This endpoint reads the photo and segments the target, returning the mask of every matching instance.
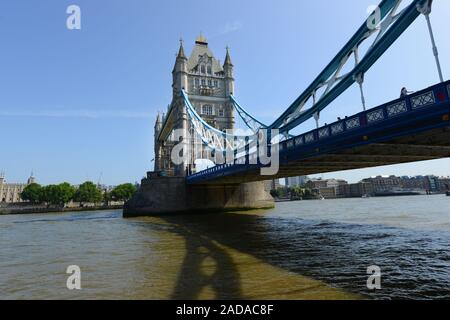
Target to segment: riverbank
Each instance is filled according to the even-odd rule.
[[[6,215],[27,214],[38,214],[53,213],[76,212],[103,211],[101,210],[116,210],[123,209],[123,205],[113,205],[107,206],[101,205],[103,206],[76,207],[57,208],[37,207],[12,207],[10,208],[6,207],[0,208],[0,215]]]

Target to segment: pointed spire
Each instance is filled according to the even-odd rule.
[[[224,66],[233,66],[230,56],[229,52],[229,48],[227,45],[226,50],[226,55],[225,59]]]
[[[180,39],[180,46],[179,51],[177,57],[177,59],[187,59],[184,51],[183,43],[183,39],[181,37]]]

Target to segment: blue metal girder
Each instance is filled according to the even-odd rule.
[[[233,95],[230,95],[231,102],[233,103],[239,114],[242,119],[249,128],[252,129],[250,125],[247,120],[248,119],[245,119],[244,115],[248,117],[253,121],[258,124],[259,124],[260,128],[267,128],[267,125],[264,124],[255,118],[242,107],[237,101]]]
[[[294,128],[312,117],[316,113],[324,109],[355,82],[355,76],[359,74],[367,72],[371,67],[396,40],[412,23],[420,14],[417,9],[417,5],[422,5],[429,0],[414,0],[403,12],[401,15],[375,44],[357,66],[341,81],[310,109],[303,112],[298,118],[283,126],[285,121],[315,89],[330,78],[338,68],[340,63],[346,56],[350,54],[352,49],[358,46],[365,36],[370,30],[366,22],[361,26],[357,32],[338,54],[313,82],[294,102],[269,128],[280,128],[280,132],[286,132]],[[379,5],[382,19],[397,5],[397,0],[384,0]]]
[[[317,156],[344,149],[386,141],[401,136],[410,135],[440,127],[449,126],[448,119],[450,111],[450,80],[419,91],[407,97],[388,102],[380,106],[354,115],[350,117],[303,134],[279,144],[280,156],[280,164],[285,165],[290,162]],[[249,164],[250,155],[246,155],[244,164],[222,165],[199,172],[187,178],[187,183],[199,183],[206,182],[237,174],[243,174],[264,167],[260,164]],[[392,108],[399,103],[403,103],[406,109],[400,113],[388,115],[387,109]],[[377,111],[383,111],[382,118],[371,124],[369,120],[369,115]],[[344,123],[354,118],[358,118],[360,122],[359,126],[353,129],[347,127]],[[334,134],[330,132],[332,127],[341,123],[344,124],[343,131]],[[417,122],[437,118],[433,123],[417,126]],[[318,132],[324,129],[329,130],[326,138],[320,138]],[[309,143],[305,142],[306,135],[311,135],[315,138]],[[432,93],[432,100],[421,99]],[[389,133],[399,128],[403,128],[401,132]],[[418,101],[416,107],[413,101]],[[361,139],[367,135],[368,139]],[[297,139],[301,143],[296,143]],[[291,143],[292,148],[288,148]]]

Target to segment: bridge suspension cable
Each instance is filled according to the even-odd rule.
[[[311,84],[277,120],[267,128],[279,128],[281,133],[291,130],[320,112],[351,86],[355,81],[360,85],[361,97],[364,110],[366,104],[362,85],[364,79],[364,75],[384,53],[416,19],[420,14],[418,7],[427,3],[431,0],[409,0],[410,4],[398,13],[402,0],[383,0],[350,40]],[[359,57],[361,45],[370,39],[375,34],[375,39],[361,59]],[[355,65],[351,71],[345,74],[341,74],[349,59],[353,54],[355,58]],[[309,109],[303,110],[311,98],[315,101]],[[316,96],[321,89],[323,92],[320,97]]]
[[[259,130],[263,128],[267,128],[267,125],[264,124],[249,114],[237,101],[233,95],[230,95],[230,99],[234,107],[244,122],[253,132],[253,133],[257,133]]]
[[[430,14],[432,10],[432,4],[433,0],[428,0],[423,4],[419,4],[418,3],[417,8],[421,14],[422,13],[425,16],[431,41],[433,53],[435,58],[438,71],[439,79],[440,77],[440,82],[444,82],[444,80],[441,66],[437,47],[431,23]]]
[[[208,124],[196,111],[190,101],[187,93],[183,90],[181,93],[192,127],[197,135],[205,145],[215,152],[225,153],[230,151],[237,152],[244,151],[257,143],[258,135],[256,132],[251,135],[236,135],[221,131]]]

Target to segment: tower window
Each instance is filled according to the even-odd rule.
[[[224,110],[222,109],[219,110],[219,115],[220,117],[224,117]]]
[[[202,86],[206,86],[206,80],[204,79],[201,80]]]
[[[214,87],[218,88],[218,81],[216,80],[214,80]]]
[[[211,87],[212,87],[212,80],[208,80],[208,86]]]
[[[209,116],[212,116],[213,114],[213,110],[211,105],[203,105],[202,108],[202,114]]]
[[[201,73],[204,74],[206,73],[205,66],[206,65],[201,65]]]
[[[195,87],[199,87],[200,83],[199,79],[197,77],[195,80]]]
[[[208,75],[211,75],[212,73],[212,68],[209,64],[207,67],[207,71]]]

